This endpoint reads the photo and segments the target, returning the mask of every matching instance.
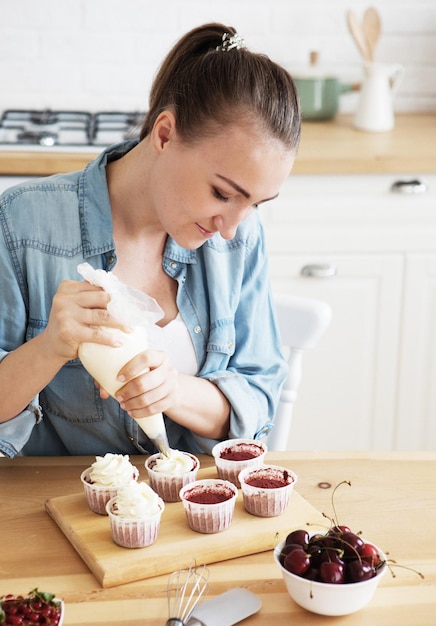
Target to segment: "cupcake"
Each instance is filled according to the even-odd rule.
[[[264,465],[257,468],[247,468],[241,471],[239,475],[243,497],[244,508],[251,514],[262,517],[270,517],[280,515],[284,512],[288,505],[290,496],[293,488],[297,480],[296,474],[284,467],[272,465]]]
[[[180,498],[182,501],[189,527],[193,530],[200,533],[215,533],[223,531],[228,528],[232,521],[236,499],[238,494],[238,490],[234,484],[228,481],[217,479],[206,479],[196,481],[184,486],[180,491]]]
[[[156,541],[159,532],[161,517],[164,510],[164,502],[148,484],[144,482],[131,481],[130,483],[119,488],[118,493],[114,498],[110,499],[106,506],[106,511],[109,516],[112,538],[115,543],[122,547],[129,548],[140,548],[150,545]]]
[[[103,457],[96,455],[96,461],[88,468],[81,473],[81,480],[83,485],[90,509],[94,512],[103,515],[107,515],[105,507],[108,501],[113,497],[117,495],[118,488],[133,481],[137,481],[139,474],[138,469],[131,464],[128,455],[108,453]]]
[[[185,485],[196,480],[198,470],[200,466],[200,462],[198,458],[192,454],[175,450],[170,450],[169,456],[159,453],[149,456],[146,461],[145,464],[151,486],[165,502],[175,502],[180,500],[179,493],[181,488]]]
[[[234,439],[224,441],[217,444],[213,447],[212,452],[215,461],[218,477],[224,480],[230,480],[240,489],[239,474],[243,469],[256,467],[263,464],[267,449],[265,443],[256,441],[251,439]]]

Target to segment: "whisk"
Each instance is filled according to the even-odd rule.
[[[207,587],[209,572],[205,565],[201,566],[190,566],[189,568],[177,570],[170,575],[168,582],[168,610],[169,618],[166,623],[166,626],[185,626],[192,612],[205,592]]]

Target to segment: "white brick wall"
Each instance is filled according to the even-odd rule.
[[[322,60],[343,82],[361,79],[360,57],[346,27],[345,12],[352,7],[360,18],[372,0],[160,0],[0,0],[0,111],[9,108],[82,108],[90,110],[127,109],[145,109],[150,84],[155,70],[166,52],[178,37],[192,27],[207,21],[222,21],[236,26],[251,48],[264,52],[291,70],[303,68],[307,63],[310,50],[318,50]],[[377,51],[378,61],[404,64],[406,72],[395,101],[396,111],[436,111],[436,0],[379,0],[375,3],[382,17],[383,31]],[[357,94],[346,94],[341,97],[341,110],[354,111]]]

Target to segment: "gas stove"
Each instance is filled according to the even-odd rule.
[[[110,111],[93,113],[85,111],[21,110],[12,110],[5,110],[0,119],[0,149],[9,150],[52,150],[95,151],[112,144],[128,139],[138,138],[145,113],[137,112],[124,112]]]

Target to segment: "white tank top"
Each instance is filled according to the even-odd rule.
[[[198,365],[195,350],[188,330],[179,312],[176,318],[163,327],[153,325],[149,332],[150,348],[161,350],[165,350],[169,355],[171,362],[178,371],[184,374],[192,375],[196,375],[198,371]]]

